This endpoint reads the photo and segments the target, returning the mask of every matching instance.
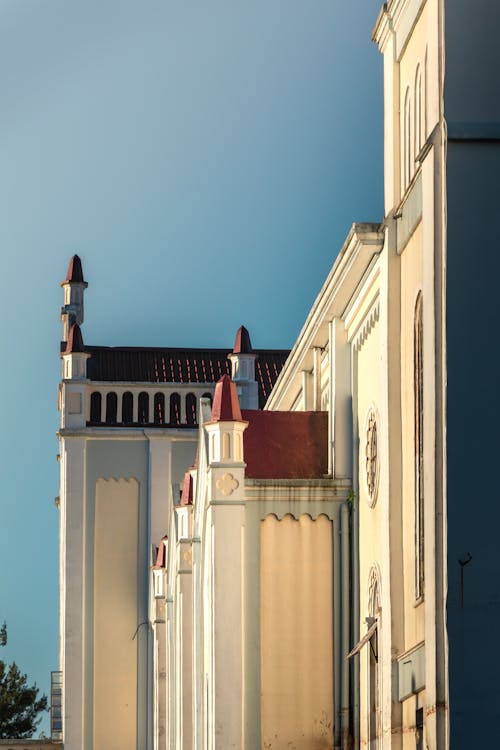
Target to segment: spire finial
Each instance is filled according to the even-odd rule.
[[[250,337],[249,333],[246,327],[242,325],[238,330],[236,334],[235,341],[233,349],[233,354],[248,354],[252,353],[252,349]]]
[[[70,329],[65,351],[64,354],[83,353],[85,352],[82,335],[80,327],[77,323],[74,323]]]
[[[243,421],[241,413],[240,406],[235,384],[227,374],[224,374],[216,385],[211,416],[211,422],[228,421]]]
[[[78,283],[87,285],[84,279],[82,265],[80,257],[75,253],[70,260],[67,273],[66,278],[64,283]]]

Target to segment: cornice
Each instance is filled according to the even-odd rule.
[[[356,335],[353,340],[353,346],[355,351],[358,352],[362,347],[379,318],[380,310],[380,299],[378,298],[373,304],[368,313],[365,317]]]
[[[380,224],[358,223],[353,225],[335,262],[313,305],[304,325],[266,404],[266,409],[283,408],[282,401],[294,380],[301,379],[301,371],[312,368],[312,362],[307,361],[312,357],[312,348],[316,346],[323,347],[328,337],[328,324],[333,318],[342,316],[347,305],[359,282],[373,258],[382,251],[384,240],[384,231]]]

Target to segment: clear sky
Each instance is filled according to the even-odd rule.
[[[56,393],[60,372],[59,354],[61,289],[69,258],[76,252],[81,255],[87,282],[84,342],[113,345],[232,346],[237,327],[245,323],[256,347],[291,347],[352,223],[382,219],[382,59],[369,37],[382,1],[376,0],[15,0],[0,0],[0,303],[1,381],[3,427],[1,431],[0,620],[8,620],[9,644],[0,657],[14,659],[48,693],[50,669],[57,669],[58,587],[58,512],[53,503],[58,490]]]

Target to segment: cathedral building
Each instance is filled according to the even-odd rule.
[[[373,32],[384,65],[384,216],[380,223],[354,223],[291,351],[254,351],[247,330],[240,328],[232,351],[87,347],[82,338],[84,278],[79,258],[72,259],[64,286],[61,410],[61,650],[64,746],[69,750],[319,750],[343,748],[443,750],[500,744],[498,655],[484,635],[494,632],[500,613],[500,597],[496,581],[499,514],[491,497],[497,440],[493,419],[498,369],[491,323],[496,319],[498,262],[495,252],[500,156],[500,99],[498,89],[500,5],[494,0],[391,0],[382,7]]]

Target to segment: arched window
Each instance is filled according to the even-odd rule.
[[[424,83],[423,106],[423,137],[425,141],[427,139],[428,131],[428,116],[427,112],[428,100],[428,51],[426,46],[424,65]]]
[[[188,425],[192,426],[196,425],[197,420],[196,409],[197,406],[196,397],[193,393],[188,393],[186,397],[186,421]]]
[[[421,151],[423,144],[423,127],[422,104],[422,78],[420,65],[417,65],[416,75],[415,76],[414,109],[414,147],[415,159]]]
[[[149,421],[149,395],[145,392],[140,392],[138,399],[138,420],[139,424],[147,424]]]
[[[122,424],[133,424],[133,394],[130,392],[124,392],[122,399]]]
[[[370,571],[368,604],[369,618],[373,631],[369,641],[369,646],[367,650],[368,664],[368,736],[370,749],[376,750],[379,746],[380,726],[380,708],[381,704],[380,695],[380,656],[379,652],[380,644],[380,636],[379,631],[381,602],[380,597],[380,575],[378,566],[374,565]]]
[[[414,425],[415,447],[414,484],[415,528],[415,591],[417,600],[424,595],[424,486],[423,461],[424,457],[423,434],[423,416],[424,412],[423,395],[424,391],[423,384],[423,314],[422,293],[420,292],[416,300],[414,319]]]
[[[412,158],[411,150],[411,110],[410,89],[407,87],[404,102],[403,129],[403,146],[402,150],[403,156],[403,193],[409,185],[412,173],[412,166],[411,162]]]
[[[101,393],[97,392],[93,392],[91,395],[90,406],[90,423],[97,424],[101,423],[101,406],[102,400]]]
[[[173,426],[178,426],[180,423],[180,397],[178,393],[173,393],[170,397],[170,407],[169,424]]]
[[[116,424],[117,420],[117,394],[113,392],[109,392],[106,397],[106,424],[111,425]]]
[[[163,393],[156,393],[154,397],[154,424],[159,425],[165,425],[165,398]]]
[[[202,396],[202,398],[205,398],[210,400],[210,405],[212,405],[213,399],[212,394],[210,393],[204,393]]]

